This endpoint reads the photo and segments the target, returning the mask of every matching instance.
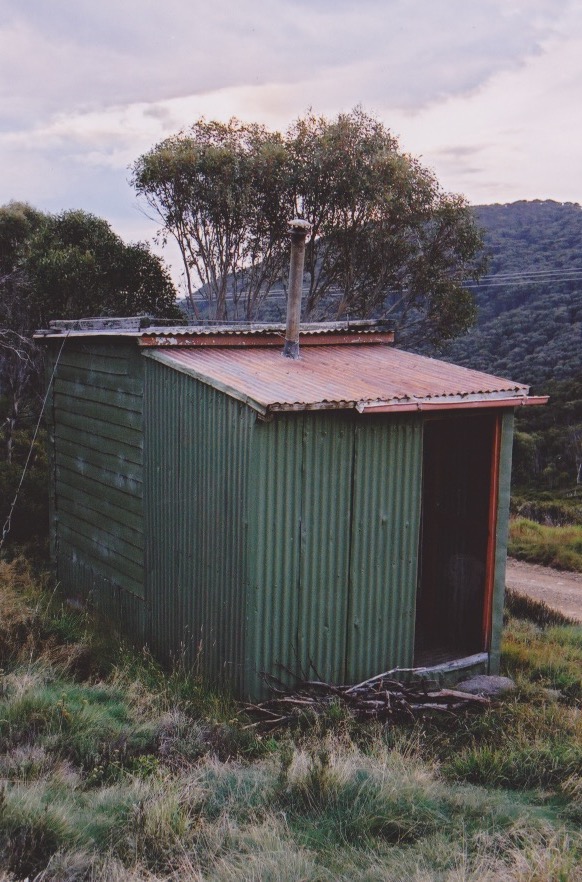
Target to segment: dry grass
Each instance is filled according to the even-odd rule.
[[[575,572],[582,572],[582,526],[577,525],[563,526],[549,526],[540,524],[522,517],[510,520],[509,554],[518,559]]]
[[[49,580],[47,575],[36,575],[27,560],[21,557],[11,562],[0,560],[0,606],[2,613],[0,620],[0,666],[29,663],[45,663],[71,673],[87,674],[96,660],[86,637],[86,618],[84,614],[69,609],[57,600],[55,593],[48,590]]]
[[[102,645],[85,616],[70,611],[35,580],[25,560],[0,565],[1,640],[0,715],[0,882],[137,882],[440,882],[582,882],[582,724],[579,698],[582,631],[512,618],[507,633],[504,657],[521,679],[518,694],[482,715],[466,714],[396,729],[359,724],[347,715],[331,712],[294,733],[257,737],[227,696],[211,692],[187,670],[165,673],[147,656],[122,651],[105,666],[96,659]],[[549,698],[547,687],[562,690]]]

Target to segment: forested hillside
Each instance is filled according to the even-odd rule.
[[[467,334],[453,342],[447,350],[446,357],[460,364],[502,375],[532,385],[537,391],[550,380],[568,380],[582,372],[582,210],[578,204],[547,201],[522,201],[507,205],[478,206],[475,211],[485,234],[485,245],[489,260],[487,274],[474,288],[479,313],[477,325]]]
[[[578,204],[547,201],[522,201],[507,205],[478,206],[475,210],[484,232],[489,264],[486,276],[474,288],[478,309],[478,323],[469,333],[454,341],[443,355],[452,361],[529,384],[534,392],[551,394],[548,407],[528,409],[519,414],[514,455],[514,482],[518,489],[570,489],[582,480],[582,209]]]

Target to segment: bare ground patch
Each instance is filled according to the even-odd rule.
[[[582,574],[557,570],[537,564],[531,564],[508,557],[506,576],[506,583],[509,588],[517,593],[525,595],[535,600],[543,602],[567,616],[582,622]]]

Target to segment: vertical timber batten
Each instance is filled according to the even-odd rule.
[[[482,633],[483,637],[483,649],[488,653],[491,643],[493,598],[495,583],[495,565],[497,522],[499,503],[499,479],[502,421],[501,416],[497,415],[494,423],[491,456],[490,472],[491,476],[490,481],[488,530],[486,560],[486,576],[484,596]]]
[[[506,411],[501,418],[501,431],[499,457],[499,481],[497,511],[494,579],[492,605],[491,640],[489,650],[489,673],[498,673],[500,664],[501,642],[505,588],[505,583],[509,521],[509,510],[514,419],[514,411]]]

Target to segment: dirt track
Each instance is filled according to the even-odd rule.
[[[566,572],[534,564],[526,563],[508,557],[507,566],[506,583],[508,587],[517,592],[544,602],[549,606],[572,618],[582,622],[582,574]]]

